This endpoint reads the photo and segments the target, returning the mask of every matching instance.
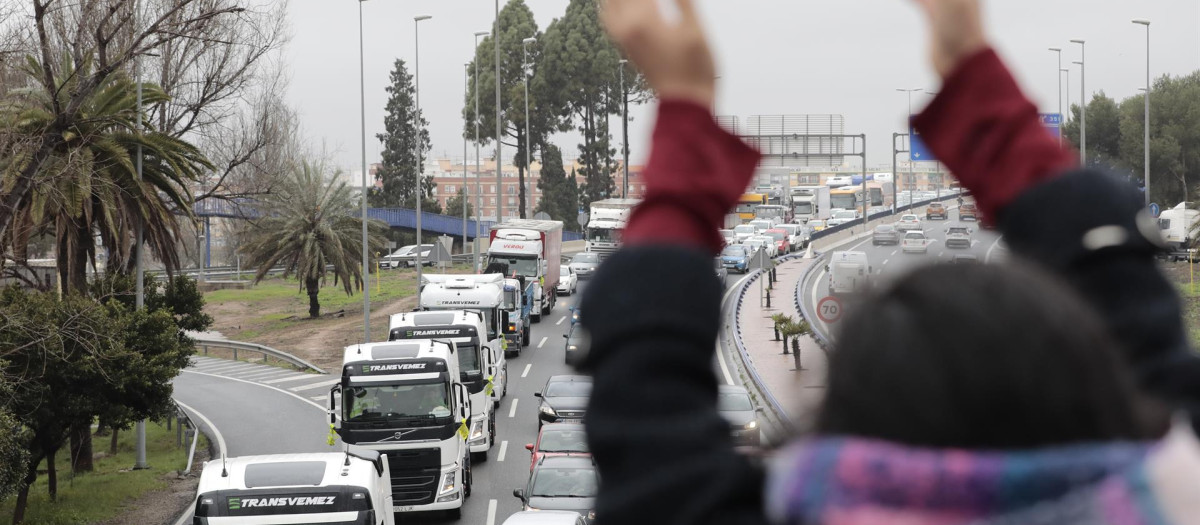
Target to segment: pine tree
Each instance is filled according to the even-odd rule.
[[[376,177],[383,182],[383,189],[374,191],[370,194],[370,204],[375,207],[390,207],[415,208],[416,183],[418,162],[416,147],[418,143],[416,121],[420,118],[421,130],[419,139],[421,159],[431,150],[427,121],[415,109],[415,89],[412,75],[408,72],[404,60],[397,59],[390,77],[391,83],[386,89],[390,96],[386,107],[385,132],[377,135],[383,146],[381,166]],[[435,185],[431,179],[425,178],[423,186],[423,212],[440,213],[440,207],[432,196]]]
[[[474,216],[474,210],[472,202],[465,194],[464,189],[460,188],[456,194],[448,199],[445,207],[444,214],[452,216],[461,216],[463,212],[464,200],[466,201],[466,214],[469,218]]]
[[[552,145],[545,145],[543,149],[543,167],[538,183],[538,188],[542,191],[543,197],[536,211],[545,212],[550,215],[552,219],[562,221],[566,230],[573,231],[580,231],[577,221],[578,209],[578,188],[573,174],[569,178],[563,168],[561,152],[558,148]]]

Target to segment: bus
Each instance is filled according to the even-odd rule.
[[[755,209],[759,206],[767,205],[767,195],[759,193],[747,193],[740,198],[735,211],[739,216],[743,223],[745,223],[755,219]]]
[[[867,183],[867,189],[869,193],[869,207],[875,207],[890,210],[894,202],[893,183],[889,182],[875,181],[871,181]]]
[[[842,187],[831,190],[830,195],[831,206],[833,210],[844,209],[858,211],[862,210],[865,199],[865,193],[861,187]]]

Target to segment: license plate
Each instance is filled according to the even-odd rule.
[[[582,419],[578,418],[566,418],[564,419],[559,419],[558,422],[565,423],[582,423]]]
[[[415,509],[414,508],[413,506],[395,506],[393,509],[394,512],[411,512]]]

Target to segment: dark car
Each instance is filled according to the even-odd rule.
[[[737,445],[759,445],[761,440],[757,417],[758,413],[746,389],[740,386],[722,385],[718,391],[718,412],[730,423],[731,433]]]
[[[900,245],[900,233],[894,225],[886,224],[881,224],[874,228],[872,236],[872,244],[876,246],[887,244],[888,245]]]
[[[723,249],[720,257],[725,268],[730,271],[736,271],[744,274],[748,272],[750,257],[750,253],[744,245],[738,244],[728,246]]]
[[[581,324],[573,323],[568,334],[563,334],[566,340],[565,349],[565,363],[569,365],[573,365],[579,362],[585,356],[590,344],[590,339],[586,331]]]
[[[571,375],[559,375],[550,377],[542,390],[533,394],[541,400],[538,412],[539,430],[544,423],[582,423],[586,413],[586,409],[592,386],[592,380],[589,376]]]
[[[545,425],[541,429],[535,442],[524,446],[531,454],[531,461],[530,470],[532,471],[541,460],[546,457],[565,456],[574,456],[587,457],[591,456],[588,446],[584,427],[580,424],[553,423]]]
[[[598,474],[591,458],[585,457],[560,457],[544,457],[533,469],[525,488],[513,490],[513,495],[522,501],[524,510],[559,510],[579,512],[590,525],[595,519],[595,501],[599,484]]]

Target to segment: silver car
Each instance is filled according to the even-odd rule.
[[[874,246],[885,245],[896,245],[900,244],[900,233],[895,226],[888,224],[881,224],[874,228],[872,236],[872,243]]]
[[[585,252],[577,254],[573,257],[569,266],[572,272],[581,280],[589,279],[598,269],[601,262],[600,256],[596,253]]]

